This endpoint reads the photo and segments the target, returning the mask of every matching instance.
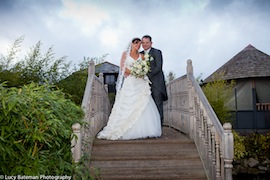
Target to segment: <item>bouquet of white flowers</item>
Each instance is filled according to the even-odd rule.
[[[146,53],[145,52],[144,57],[146,61],[151,61],[155,59],[150,55],[151,54]]]
[[[140,78],[144,77],[150,70],[149,61],[147,60],[142,60],[140,59],[136,61],[133,64],[131,70],[130,68],[131,74],[131,75],[135,77]]]

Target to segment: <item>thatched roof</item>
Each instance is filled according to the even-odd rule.
[[[218,74],[222,72],[224,73],[223,79],[226,80],[230,80],[234,79],[234,80],[243,78],[262,77],[270,77],[270,56],[260,51],[251,45],[249,45],[245,48],[235,56],[222,66],[212,74],[204,80],[204,83],[211,82],[214,74]]]

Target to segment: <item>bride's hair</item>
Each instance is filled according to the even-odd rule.
[[[132,39],[132,43],[136,43],[135,44],[141,41],[141,39],[136,37]]]
[[[131,50],[132,44],[133,43],[138,44],[136,43],[141,42],[141,39],[137,37],[136,37],[132,39],[129,43],[125,51],[128,55],[129,54]]]

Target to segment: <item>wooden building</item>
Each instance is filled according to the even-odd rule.
[[[99,73],[103,73],[104,77],[104,84],[107,84],[108,86],[108,90],[109,94],[111,92],[115,93],[115,87],[119,71],[119,66],[116,65],[106,61],[96,65],[95,68],[95,73],[98,77],[99,75]]]
[[[207,83],[212,81],[215,75],[213,74],[224,73],[223,79],[228,81],[233,80],[236,82],[235,89],[235,93],[230,102],[229,106],[231,110],[235,112],[236,116],[233,127],[234,129],[245,130],[257,130],[270,129],[270,56],[262,52],[251,45],[249,45],[241,51],[207,78],[205,79],[203,83]]]

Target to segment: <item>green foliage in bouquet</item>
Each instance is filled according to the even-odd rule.
[[[5,84],[0,84],[0,96],[1,98],[0,105],[0,170],[1,174],[12,175],[38,175],[42,174],[51,175],[59,175],[63,174],[70,175],[74,172],[74,164],[72,161],[71,147],[72,129],[72,124],[77,122],[82,124],[83,112],[81,108],[76,105],[71,100],[65,99],[65,94],[54,87],[46,84],[42,86],[32,83],[19,88],[9,88],[5,87]]]
[[[131,69],[130,70],[131,75],[137,78],[141,78],[145,76],[150,70],[150,65],[149,61],[145,60],[138,60],[134,62]]]

